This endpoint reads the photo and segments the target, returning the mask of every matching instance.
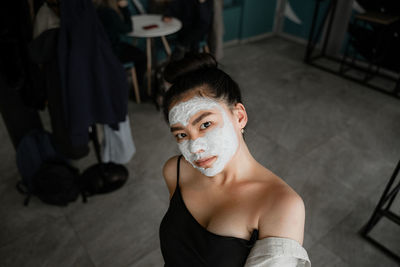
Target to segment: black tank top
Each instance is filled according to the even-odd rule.
[[[258,237],[258,230],[254,229],[250,240],[234,237],[229,237],[215,234],[207,230],[194,218],[185,205],[179,187],[179,171],[180,161],[182,156],[179,156],[177,167],[177,185],[174,193],[170,201],[169,207],[162,221],[159,229],[161,249],[165,263],[165,267],[195,267],[199,266],[220,267],[242,267],[245,263],[247,257],[250,251]]]

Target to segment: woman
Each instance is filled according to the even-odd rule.
[[[242,103],[239,87],[227,74],[218,68],[214,59],[209,54],[192,55],[170,64],[165,71],[165,79],[172,84],[164,99],[164,114],[183,156],[172,157],[165,164],[163,172],[170,194],[170,206],[161,223],[160,230],[161,249],[165,262],[165,266],[230,266],[310,266],[307,253],[302,246],[305,214],[303,201],[286,183],[255,160],[250,153],[243,138],[244,129],[248,120],[245,108]]]
[[[94,0],[94,2],[97,7],[97,12],[105,30],[109,38],[114,52],[118,57],[122,63],[134,62],[137,73],[140,88],[142,84],[146,66],[146,56],[143,51],[131,45],[121,41],[121,36],[133,31],[131,16],[128,7],[128,2],[125,0]]]

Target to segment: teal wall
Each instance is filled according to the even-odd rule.
[[[273,28],[276,5],[276,0],[243,0],[239,1],[229,0],[224,0],[224,24],[225,30],[224,37],[224,41],[237,40],[244,39],[267,33],[272,32]]]
[[[296,0],[287,0],[290,4],[293,10],[293,11],[302,22],[302,24],[297,24],[287,18],[284,19],[283,32],[302,39],[308,40],[311,27],[312,21],[315,5],[316,0],[304,0],[300,1]],[[330,1],[321,1],[320,8],[317,20],[317,25],[321,25],[325,14],[329,6]],[[345,52],[346,46],[349,39],[349,35],[347,32],[340,51],[343,55]],[[357,13],[354,9],[352,12],[352,19]],[[357,58],[362,60],[364,59],[361,55],[357,55]],[[353,49],[351,45],[349,49]]]
[[[286,18],[284,20],[283,32],[304,39],[308,39],[309,34],[311,27],[314,9],[315,4],[316,0],[287,0],[290,4],[294,12],[302,22],[302,24],[297,24],[290,20]],[[330,1],[322,1],[320,7],[319,15],[318,20],[318,25],[320,24],[327,9]]]
[[[241,25],[242,7],[240,6],[231,6],[225,8],[223,13],[224,27],[224,41],[228,41],[240,39]]]
[[[276,0],[245,0],[243,4],[243,18],[241,28],[241,34],[240,39],[244,39],[263,34],[270,32],[272,32],[274,23],[275,12],[276,8]],[[230,27],[227,24],[226,27]]]

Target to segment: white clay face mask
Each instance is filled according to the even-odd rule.
[[[197,113],[204,110],[217,109],[221,112],[223,120],[223,126],[219,125],[208,131],[205,135],[194,140],[185,140],[177,145],[187,161],[191,163],[193,167],[197,169],[205,175],[211,177],[221,172],[233,156],[238,148],[238,139],[232,123],[223,107],[216,101],[209,98],[201,97],[195,97],[187,101],[180,103],[172,108],[169,113],[169,121],[171,126],[175,124],[179,123],[186,127],[192,117]],[[196,161],[207,158],[215,156],[217,157],[211,167],[207,168],[200,167],[195,164]]]

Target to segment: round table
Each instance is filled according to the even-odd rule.
[[[153,38],[160,37],[162,41],[167,54],[169,57],[171,54],[171,50],[165,36],[175,33],[181,29],[182,24],[177,18],[173,18],[168,22],[162,22],[162,15],[150,14],[143,14],[141,15],[136,15],[131,17],[133,25],[133,31],[127,34],[128,36],[142,38],[146,38],[147,65],[148,79],[148,94],[151,95],[151,80],[152,58],[152,50],[151,39]],[[158,26],[150,29],[144,29],[144,27],[150,25],[156,25]]]

